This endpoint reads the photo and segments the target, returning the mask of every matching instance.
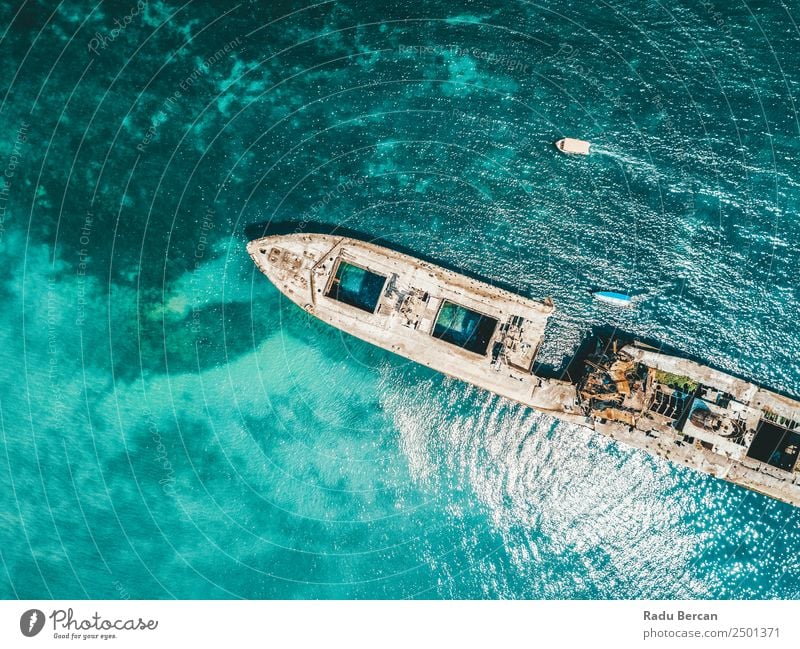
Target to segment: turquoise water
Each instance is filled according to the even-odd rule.
[[[386,277],[348,263],[340,261],[338,265],[332,285],[328,289],[326,295],[350,305],[371,313],[375,311],[387,279]]]
[[[432,335],[445,341],[481,355],[485,354],[490,340],[498,324],[497,320],[448,301],[444,301],[439,309],[433,329]]]
[[[796,395],[800,381],[800,232],[798,81],[800,54],[796,6],[778,3],[632,3],[345,2],[265,3],[115,3],[2,6],[3,89],[0,99],[1,339],[0,410],[0,595],[7,598],[333,598],[788,598],[800,596],[800,511],[568,426],[375,349],[306,316],[256,272],[246,253],[247,227],[266,222],[302,229],[338,224],[538,298],[552,296],[558,308],[543,355],[555,363],[573,351],[585,329],[608,323],[695,354],[709,362]],[[565,135],[589,139],[594,151],[587,159],[559,155],[551,142]],[[593,290],[618,290],[640,296],[636,310],[619,310],[592,299]]]

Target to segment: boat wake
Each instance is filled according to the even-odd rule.
[[[646,173],[655,176],[660,176],[659,171],[653,163],[639,159],[622,152],[600,146],[593,146],[592,151],[593,155],[603,155],[613,159],[621,164],[631,173]]]

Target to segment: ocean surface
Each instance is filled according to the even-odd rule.
[[[0,597],[9,598],[800,598],[800,510],[614,443],[403,360],[313,320],[257,273],[244,248],[247,238],[272,227],[310,231],[341,226],[539,299],[550,295],[557,305],[543,357],[554,364],[570,356],[590,326],[610,325],[668,345],[783,392],[800,392],[800,116],[800,6],[795,2],[672,2],[500,1],[172,2],[13,2],[0,5],[0,174]],[[638,309],[621,311],[590,299],[596,288],[640,294]],[[587,158],[560,155],[551,143],[564,135],[589,139],[595,152]]]

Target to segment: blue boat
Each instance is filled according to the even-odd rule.
[[[633,306],[633,298],[628,295],[616,292],[607,292],[594,292],[594,296],[597,300],[620,307],[629,307]]]

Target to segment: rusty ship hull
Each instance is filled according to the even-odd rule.
[[[575,381],[538,376],[533,369],[553,307],[551,300],[533,300],[384,247],[356,239],[318,234],[303,233],[260,238],[248,243],[248,251],[259,270],[290,300],[322,321],[370,343],[448,375],[566,421],[592,429],[617,441],[800,507],[800,405],[798,401],[689,360],[665,354],[635,342],[608,341],[589,355]]]

